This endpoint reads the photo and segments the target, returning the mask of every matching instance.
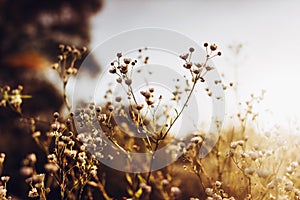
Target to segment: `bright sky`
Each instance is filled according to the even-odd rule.
[[[239,68],[238,80],[239,84],[239,95],[242,101],[252,93],[260,93],[261,89],[268,91],[260,112],[269,108],[273,113],[271,120],[281,122],[286,119],[296,118],[300,119],[300,59],[300,1],[294,0],[277,1],[273,0],[198,0],[187,0],[183,1],[177,0],[154,0],[150,1],[140,0],[107,0],[103,10],[93,19],[92,42],[92,48],[110,37],[123,31],[145,27],[158,27],[170,29],[184,34],[197,42],[202,43],[207,41],[216,43],[222,51],[224,56],[218,58],[215,62],[216,67],[225,74],[227,81],[234,80],[232,63],[238,64]],[[227,46],[240,43],[244,44],[239,58],[234,57]]]

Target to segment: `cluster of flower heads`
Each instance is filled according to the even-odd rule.
[[[9,86],[0,87],[0,107],[5,107],[9,106],[11,108],[15,111],[21,113],[21,105],[23,101],[23,99],[30,98],[31,98],[31,96],[22,94],[23,90],[23,86],[21,85],[20,84],[17,88],[13,89]]]
[[[2,172],[4,160],[5,160],[5,155],[4,153],[0,153],[0,177],[1,177],[0,180],[0,199],[3,200],[11,200],[12,198],[12,197],[7,195],[8,191],[7,190],[7,184],[10,179],[10,177],[8,176],[1,176]]]
[[[37,161],[36,155],[33,153],[29,154],[28,154],[26,158],[23,161],[23,166],[20,170],[21,174],[26,177],[26,178],[25,182],[29,184],[30,186],[30,190],[28,193],[28,197],[33,198],[39,197],[42,199],[46,199],[46,194],[50,192],[50,188],[45,188],[44,182],[45,180],[45,174],[38,174],[35,169],[35,165]]]
[[[136,60],[132,61],[131,58],[125,58],[121,59],[122,57],[122,53],[117,53],[117,60],[111,63],[111,68],[109,71],[110,73],[119,75],[117,76],[119,77],[115,80],[119,83],[122,83],[123,80],[125,84],[129,86],[132,84],[132,80],[128,73],[128,71],[136,65],[138,61]]]
[[[57,56],[58,61],[52,65],[52,69],[53,69],[57,72],[59,76],[62,81],[63,87],[64,100],[67,108],[70,112],[71,108],[68,99],[66,95],[66,87],[69,80],[73,75],[77,74],[78,68],[80,66],[76,66],[76,62],[81,59],[85,54],[87,52],[87,48],[85,46],[81,49],[79,49],[74,46],[65,45],[61,44],[59,47],[61,51],[61,54]]]
[[[32,128],[33,133],[32,136],[36,142],[47,154],[47,162],[44,166],[45,174],[37,174],[35,168],[35,164],[37,160],[35,154],[29,154],[23,162],[23,166],[21,169],[21,173],[27,178],[26,181],[31,187],[27,197],[39,197],[46,200],[46,196],[50,193],[52,189],[58,186],[60,189],[60,195],[61,199],[66,197],[75,199],[82,196],[83,189],[87,190],[95,189],[99,188],[105,197],[106,194],[103,189],[103,187],[97,175],[98,166],[98,162],[95,157],[89,153],[86,146],[82,145],[82,141],[81,141],[74,125],[74,120],[75,114],[72,114],[64,121],[56,111],[53,115],[54,120],[50,126],[50,130],[43,135],[40,131],[36,130],[35,121],[32,119]],[[47,182],[45,182],[46,178],[47,176]]]
[[[160,140],[166,139],[162,133],[167,133],[172,124],[167,124],[163,132],[158,129],[149,129],[146,125],[147,119],[139,112],[145,108],[155,110],[155,104],[160,102],[161,95],[156,102],[155,95],[156,88],[149,88],[139,92],[144,100],[142,104],[135,102],[129,105],[130,109],[125,108],[121,97],[115,97],[116,105],[110,101],[100,107],[89,103],[86,108],[78,109],[67,118],[63,119],[58,112],[54,113],[49,132],[43,133],[35,129],[35,120],[31,118],[32,136],[35,141],[47,153],[47,161],[44,167],[45,173],[37,173],[35,167],[37,160],[35,153],[27,155],[22,164],[21,172],[26,178],[26,182],[31,186],[27,197],[46,199],[47,195],[57,186],[60,190],[61,198],[81,198],[83,190],[88,193],[90,188],[96,188],[106,199],[110,199],[106,193],[104,187],[99,179],[98,163],[95,158],[116,159],[114,155],[102,153],[107,144],[104,140],[110,140],[118,152],[140,151],[145,146],[144,150],[152,152]],[[259,144],[249,142],[253,138],[245,136],[245,129],[229,140],[229,136],[222,136],[212,153],[206,159],[200,159],[198,155],[200,146],[203,145],[204,135],[196,133],[187,143],[177,140],[172,142],[168,151],[177,153],[183,153],[183,159],[191,165],[179,166],[198,177],[203,187],[203,194],[207,200],[234,200],[233,194],[237,196],[241,186],[246,190],[243,194],[244,199],[300,199],[299,181],[300,173],[299,169],[300,161],[295,155],[288,157],[283,141],[275,141],[268,138],[269,143]],[[125,178],[127,182],[126,188],[128,195],[133,198],[149,199],[153,193],[159,193],[165,199],[182,199],[184,187],[178,186],[171,181],[177,177],[172,177],[166,172],[158,170],[148,175],[148,180],[143,174],[131,174],[125,173]],[[189,53],[180,55],[180,58],[184,60],[183,68],[189,70],[193,83],[199,82],[205,82],[205,74],[214,69],[208,62],[211,58],[222,55],[215,44],[210,45],[204,43],[207,55],[204,63],[194,63],[190,61],[195,50],[190,48]],[[128,99],[136,101],[131,87],[133,80],[131,70],[139,62],[130,58],[123,58],[122,53],[117,53],[117,60],[112,63],[109,72],[117,75],[117,83],[127,85]],[[69,77],[77,72],[75,62],[86,50],[80,51],[73,47],[61,45],[62,54],[58,56],[58,61],[52,67],[59,72],[65,85]],[[31,96],[22,95],[22,87],[12,90],[7,86],[0,89],[1,106],[10,106],[20,113],[20,107],[23,99]],[[246,102],[246,111],[237,115],[243,127],[250,116],[254,120],[257,115],[253,110],[254,103],[263,99],[264,91],[261,96],[256,97],[251,94],[251,100]],[[9,199],[6,185],[10,178],[2,175],[0,183],[0,199]],[[130,137],[138,133],[147,135],[139,144]],[[177,86],[172,100],[177,101],[181,99],[182,89]],[[1,176],[5,154],[0,153],[0,174]],[[220,84],[224,90],[234,84],[224,85],[221,80],[215,80],[216,85]],[[129,119],[135,119],[138,125],[132,127]],[[187,84],[186,92],[193,92],[192,88]],[[143,64],[149,63],[149,57],[145,57]],[[208,96],[212,95],[210,89],[206,88]],[[111,95],[113,91],[109,90],[106,95]],[[265,137],[257,141],[266,141]],[[122,123],[115,122],[121,118]],[[158,133],[157,138],[152,136]],[[189,199],[198,200],[194,197]],[[165,113],[169,114],[166,108]],[[75,120],[78,126],[74,125]]]
[[[184,54],[180,55],[180,58],[184,60],[185,62],[183,65],[183,67],[189,70],[193,78],[192,80],[193,82],[197,82],[199,79],[202,83],[203,82],[205,81],[204,77],[207,72],[212,70],[215,68],[208,64],[208,61],[217,56],[221,56],[221,52],[214,53],[217,49],[217,46],[214,44],[210,45],[209,49],[208,47],[208,43],[204,43],[204,47],[206,48],[206,58],[204,62],[202,63],[195,63],[191,62],[192,55],[195,50],[195,49],[191,47],[189,50],[189,53]]]
[[[207,188],[206,187],[205,192],[207,196],[206,200],[235,200],[235,198],[234,197],[230,197],[222,188],[222,183],[220,181],[216,181],[212,188]]]

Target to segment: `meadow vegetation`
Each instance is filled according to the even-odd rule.
[[[210,153],[204,158],[199,157],[199,151],[208,133],[202,132],[191,134],[184,138],[173,138],[170,132],[188,104],[192,93],[197,84],[205,84],[206,74],[215,69],[208,62],[222,55],[216,44],[203,43],[206,53],[205,61],[198,63],[190,62],[194,51],[192,47],[185,53],[178,55],[183,61],[183,68],[191,73],[187,80],[186,88],[177,88],[174,92],[172,101],[177,102],[184,91],[187,95],[183,108],[175,110],[160,104],[162,96],[154,96],[155,87],[139,92],[144,102],[138,102],[131,86],[134,79],[131,75],[131,71],[140,60],[133,58],[124,57],[121,53],[117,53],[109,71],[111,77],[127,91],[127,99],[113,95],[109,89],[104,97],[106,104],[98,105],[92,102],[83,103],[77,108],[71,108],[66,92],[66,86],[70,78],[77,74],[76,61],[80,59],[87,50],[65,45],[59,45],[61,53],[52,68],[58,72],[63,88],[62,94],[68,114],[59,111],[54,113],[52,119],[48,124],[48,131],[39,130],[36,124],[40,123],[38,116],[23,116],[22,111],[22,103],[25,98],[30,101],[30,94],[23,94],[26,89],[21,86],[14,88],[4,86],[0,88],[0,106],[9,108],[13,112],[18,113],[22,123],[26,123],[31,132],[29,136],[44,153],[46,162],[42,163],[42,168],[37,167],[38,160],[35,151],[26,156],[21,164],[20,171],[24,177],[24,182],[20,183],[28,186],[27,197],[35,199],[186,199],[194,200],[198,199],[217,200],[269,200],[300,199],[300,158],[298,154],[299,142],[296,135],[289,133],[281,133],[279,129],[271,133],[261,133],[253,128],[259,114],[254,112],[255,105],[263,100],[264,92],[257,96],[250,95],[249,100],[243,103],[240,110],[232,116],[228,126],[222,128],[218,141]],[[130,173],[117,171],[101,163],[101,159],[120,160],[126,169],[126,159],[131,159],[128,155],[132,153],[151,153],[147,162],[140,161],[149,172],[143,173]],[[0,200],[11,199],[15,191],[7,191],[10,183],[10,175],[2,173],[5,166],[5,153],[0,153]],[[152,171],[152,163],[158,150],[169,144],[165,156],[160,159],[168,159],[173,156],[181,155],[175,162],[161,169]],[[229,90],[236,85],[232,83],[224,84],[222,80],[215,80],[215,84],[221,84],[224,90]],[[208,88],[204,92],[213,99],[212,91]],[[149,58],[141,61],[147,64]],[[110,150],[115,153],[106,154]]]

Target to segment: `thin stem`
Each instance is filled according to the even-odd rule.
[[[174,120],[170,125],[166,132],[163,134],[162,139],[164,139],[171,129],[172,127],[178,119],[184,110],[187,105],[194,90],[197,82],[197,80],[195,80],[193,84],[192,88],[183,106],[180,111],[177,115]],[[161,131],[162,133],[162,130]]]

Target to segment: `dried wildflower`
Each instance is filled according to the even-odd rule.
[[[34,173],[34,169],[31,167],[27,166],[23,166],[20,170],[20,173],[24,176],[30,176]]]
[[[211,46],[210,44],[210,49],[211,51],[215,51],[217,49],[217,45],[216,44],[212,44]]]
[[[222,183],[220,181],[216,181],[215,184],[216,187],[219,188],[221,187]]]
[[[49,154],[47,157],[49,162],[52,163],[57,163],[57,158],[55,154]]]
[[[53,116],[55,119],[59,118],[59,113],[57,112],[56,111],[53,115]]]
[[[32,135],[33,138],[37,138],[41,136],[41,132],[39,131],[35,131]]]
[[[30,154],[28,154],[26,158],[32,163],[36,163],[37,160],[36,155],[37,154],[32,153]]]
[[[147,92],[144,91],[139,92],[147,99],[149,99],[151,97],[151,93],[146,91]]]
[[[51,127],[53,131],[57,131],[58,130],[60,125],[58,124],[60,123],[54,123],[50,125],[52,126]]]
[[[250,151],[248,154],[250,158],[254,161],[260,157],[258,152],[256,151]]]
[[[64,153],[68,156],[72,158],[75,158],[77,154],[77,150],[72,150],[66,149]]]
[[[97,166],[93,165],[92,167],[91,165],[90,172],[93,176],[95,176],[97,175],[97,168],[98,170]]]
[[[130,58],[124,58],[123,60],[125,64],[130,64],[131,60]]]
[[[149,88],[149,92],[152,93],[154,92],[154,88]]]
[[[109,105],[108,108],[108,109],[111,113],[114,109],[114,106],[113,105]]]
[[[3,176],[1,177],[1,181],[3,181],[5,183],[9,181],[10,179],[10,177],[8,176]]]
[[[195,51],[196,50],[192,47],[190,47],[189,50],[191,53]]]
[[[99,105],[96,109],[97,114],[98,113],[101,113],[102,109]]]
[[[142,104],[138,105],[137,104],[136,109],[139,110],[143,109],[144,105]]]
[[[140,187],[143,191],[145,193],[150,194],[152,189],[151,186],[148,185],[144,183],[142,183],[141,182]]]
[[[169,185],[169,181],[167,179],[163,179],[162,182],[163,187],[167,187]]]
[[[205,192],[207,196],[212,196],[214,194],[214,190],[211,188],[207,188],[206,187]]]
[[[44,167],[47,172],[51,173],[55,173],[59,170],[58,166],[52,163],[47,163],[47,165],[46,163]]]
[[[122,83],[122,79],[123,78],[119,77],[115,80],[119,83]]]
[[[126,79],[125,82],[126,85],[130,86],[132,84],[132,80],[130,79]]]
[[[256,172],[259,177],[262,178],[268,178],[266,177],[270,176],[271,172],[268,170],[262,169],[258,169]]]
[[[245,174],[249,175],[253,175],[255,171],[256,170],[252,167],[247,167],[247,169],[246,167],[244,171],[245,173]]]
[[[30,198],[34,198],[39,197],[39,192],[38,194],[37,188],[33,188],[29,191],[28,196]]]
[[[4,153],[0,153],[0,165],[4,163],[5,158],[5,154]]]
[[[187,62],[182,66],[187,69],[191,69],[191,68],[193,64],[191,62]]]
[[[110,69],[109,68],[109,73],[115,74],[117,71],[115,67],[114,67]]]
[[[150,106],[154,104],[154,101],[150,99],[147,99],[146,102],[148,106]]]
[[[6,199],[7,191],[7,190],[4,186],[0,186],[0,198],[5,200]]]
[[[180,189],[180,188],[173,186],[173,188],[172,186],[170,190],[172,195],[176,198],[177,197],[178,198],[181,194],[182,193]]]
[[[35,182],[39,183],[43,182],[45,178],[45,174],[36,174],[32,176],[32,180]]]
[[[196,136],[192,138],[191,141],[192,142],[196,144],[201,143],[203,140],[201,136]]]
[[[208,66],[207,65],[205,69],[208,71],[210,71],[214,69],[214,67]]]
[[[184,54],[183,54],[179,56],[181,59],[186,60],[188,60],[186,59],[190,56],[189,55],[188,53]]]
[[[235,149],[238,147],[238,143],[236,142],[231,142],[230,147],[230,148]]]
[[[122,57],[122,53],[120,51],[118,54],[117,52],[117,57],[120,58]]]
[[[198,69],[194,69],[193,72],[193,73],[197,75],[198,74],[202,71]]]
[[[293,182],[292,181],[288,181],[285,185],[285,189],[284,187],[285,191],[290,192],[293,190],[294,186],[293,187]]]

